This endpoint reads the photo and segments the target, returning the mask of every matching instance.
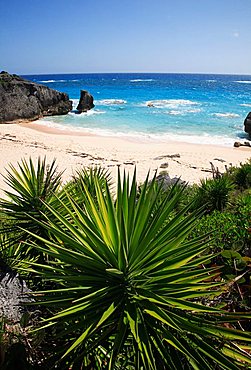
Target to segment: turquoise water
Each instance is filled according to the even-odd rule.
[[[43,118],[38,123],[63,130],[80,131],[103,135],[122,136],[136,140],[156,141],[167,142],[171,140],[187,142],[223,145],[232,146],[234,141],[238,139],[248,139],[243,130],[243,122],[247,114],[251,109],[251,76],[231,75],[172,74],[58,74],[56,75],[44,75],[24,76],[27,78],[68,94],[76,107],[81,89],[88,90],[94,97],[95,108],[87,113],[75,114],[74,110],[67,115]]]

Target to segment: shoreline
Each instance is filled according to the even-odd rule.
[[[63,179],[67,180],[80,166],[101,166],[110,170],[112,177],[116,181],[118,166],[127,172],[132,173],[136,165],[138,182],[143,182],[149,169],[151,177],[157,169],[158,173],[165,170],[172,177],[180,177],[191,184],[200,182],[200,178],[212,178],[210,162],[222,172],[228,167],[246,162],[251,156],[251,147],[242,147],[238,148],[206,144],[196,144],[170,141],[166,143],[129,140],[124,137],[117,137],[99,136],[92,134],[66,132],[36,124],[34,122],[26,122],[0,125],[0,135],[2,155],[0,157],[0,174],[4,175],[9,163],[15,165],[23,158],[35,158],[46,156],[49,164],[55,157],[59,171],[65,170]],[[0,195],[2,196],[2,189],[7,189],[2,175],[0,181]]]
[[[33,121],[26,121],[14,122],[14,124],[18,124],[23,127],[34,130],[38,132],[46,133],[54,135],[58,135],[75,136],[99,136],[94,134],[86,132],[79,132],[76,130],[61,130],[54,127],[48,127],[50,126],[34,123],[39,121],[40,120],[35,120]]]
[[[98,137],[122,140],[124,141],[141,143],[156,144],[169,144],[171,143],[179,145],[197,145],[217,147],[224,148],[230,148],[234,146],[234,141],[248,141],[248,138],[239,139],[241,138],[232,139],[232,144],[224,144],[204,142],[198,143],[199,142],[188,141],[181,139],[181,140],[174,138],[169,137],[164,139],[159,138],[152,138],[151,133],[145,136],[140,134],[136,135],[129,134],[127,135],[123,133],[118,134],[114,133],[90,132],[88,128],[72,129],[68,127],[63,128],[63,125],[59,124],[62,128],[61,128],[41,123],[40,118],[32,121],[25,120],[17,121],[13,121],[13,124],[18,124],[23,127],[26,127],[35,131],[47,133],[56,135],[77,136],[77,137],[81,136],[85,137],[86,136]]]
[[[79,137],[93,137],[113,140],[120,140],[128,142],[144,143],[156,145],[161,145],[174,144],[178,146],[180,145],[184,146],[199,146],[215,148],[234,148],[234,139],[232,146],[213,144],[204,143],[202,144],[198,143],[194,143],[169,139],[168,142],[164,141],[160,141],[151,139],[147,140],[143,138],[128,136],[104,135],[91,133],[87,131],[81,130],[81,131],[66,129],[67,130],[46,126],[48,125],[39,124],[39,119],[31,121],[27,120],[16,121],[13,123],[18,125],[41,133],[47,133],[51,135],[67,136],[74,137],[74,136]],[[245,146],[239,146],[238,150],[250,151],[250,159],[251,157],[251,147]],[[235,140],[238,141],[238,139]]]

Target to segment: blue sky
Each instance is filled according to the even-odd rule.
[[[167,72],[251,74],[251,0],[104,0],[0,0],[0,69],[19,74],[93,72]]]

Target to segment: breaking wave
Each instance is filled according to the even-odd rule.
[[[76,117],[76,118],[82,116],[90,116],[104,114],[106,113],[103,111],[93,109],[91,110],[86,111],[88,112],[77,113],[77,111],[74,111],[74,110],[68,113],[69,114]]]
[[[79,79],[75,79],[71,80],[59,79],[61,80],[41,80],[37,82],[48,83],[52,83],[56,82],[54,83],[63,82],[75,82],[80,81]]]
[[[213,116],[225,118],[235,118],[239,117],[239,114],[231,113],[212,113],[211,115]]]
[[[86,133],[94,135],[124,138],[130,140],[136,140],[140,142],[158,142],[167,143],[171,141],[210,145],[229,146],[233,146],[233,138],[226,136],[215,135],[211,135],[206,133],[198,134],[178,134],[165,132],[156,134],[130,130],[126,132],[109,129],[97,128],[84,128],[80,126],[67,126],[63,124],[58,123],[48,119],[41,119],[32,123],[35,125],[40,125],[44,126],[63,132],[86,134]]]
[[[175,108],[184,106],[199,105],[199,103],[193,101],[181,99],[169,99],[165,100],[165,99],[163,100],[156,100],[146,101],[148,102],[144,103],[144,106],[158,108]]]
[[[170,115],[183,115],[191,113],[197,113],[201,112],[201,109],[185,109],[181,110],[171,110],[168,112],[166,112]]]
[[[155,80],[153,79],[133,79],[131,80],[129,81],[131,82],[135,82],[133,83],[138,82],[151,82]]]
[[[238,81],[234,81],[237,83],[247,84],[251,84],[251,80],[242,80]]]
[[[127,102],[126,100],[120,99],[104,99],[102,100],[97,100],[95,103],[102,105],[117,105],[126,104]]]
[[[251,107],[251,103],[242,103],[244,104],[240,104],[240,106],[247,107]]]
[[[49,83],[58,82],[56,80],[41,80],[37,82],[47,83]]]

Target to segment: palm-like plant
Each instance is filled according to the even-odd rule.
[[[73,369],[178,369],[220,369],[237,370],[251,363],[250,356],[245,352],[246,344],[251,341],[250,334],[234,329],[233,324],[224,325],[224,323],[235,322],[243,316],[229,313],[213,305],[213,298],[221,293],[221,285],[212,281],[216,272],[211,268],[200,267],[212,257],[203,254],[206,247],[200,238],[188,241],[187,236],[196,223],[197,213],[188,214],[187,207],[170,219],[170,214],[179,200],[182,189],[159,202],[160,189],[154,185],[154,180],[149,187],[147,179],[138,198],[137,191],[136,174],[131,182],[124,176],[123,182],[118,175],[117,199],[114,203],[107,184],[104,192],[98,180],[94,178],[95,200],[85,186],[86,200],[82,209],[70,196],[62,205],[68,213],[67,218],[48,204],[44,206],[54,215],[43,224],[51,237],[47,238],[31,234],[40,242],[31,246],[52,257],[55,263],[45,266],[34,262],[32,270],[45,278],[58,284],[58,289],[40,292],[37,296],[38,301],[56,310],[53,316],[45,320],[43,327],[53,330],[60,345],[58,353],[61,358],[61,367],[73,365]],[[204,297],[205,305],[199,303],[200,297]]]
[[[87,189],[89,194],[95,199],[96,197],[95,181],[98,181],[100,185],[103,192],[105,191],[106,185],[111,186],[112,184],[111,174],[108,170],[101,167],[95,167],[90,167],[86,168],[84,167],[76,171],[71,180],[66,183],[60,193],[59,197],[63,202],[66,201],[67,203],[67,198],[66,194],[70,195],[71,198],[76,200],[77,204],[81,206],[85,203],[86,198],[85,194]],[[64,211],[62,208],[62,212]]]
[[[229,198],[229,193],[234,189],[234,185],[228,175],[224,175],[219,177],[212,179],[201,180],[201,182],[197,190],[197,193],[195,197],[195,205],[200,207],[204,205],[209,213],[215,210],[222,211],[226,206],[228,202]]]
[[[45,201],[49,204],[56,200],[55,195],[59,188],[61,181],[61,173],[57,173],[57,168],[55,164],[55,160],[49,165],[46,164],[46,158],[42,159],[39,157],[35,165],[30,157],[29,162],[24,159],[18,164],[18,170],[10,163],[6,176],[4,176],[6,184],[11,188],[5,191],[5,199],[0,199],[1,215],[3,219],[2,226],[0,233],[3,235],[8,235],[7,241],[9,246],[14,245],[19,248],[21,243],[27,240],[30,236],[26,231],[30,231],[37,235],[44,236],[46,231],[39,223],[33,220],[41,220],[44,213],[48,212],[48,208],[44,204]],[[34,256],[32,248],[26,248],[22,250],[25,256]]]
[[[239,168],[235,169],[235,171],[233,171],[234,175],[234,180],[238,187],[242,188],[247,189],[251,187],[251,162],[250,159],[247,163],[243,164],[241,164]]]

